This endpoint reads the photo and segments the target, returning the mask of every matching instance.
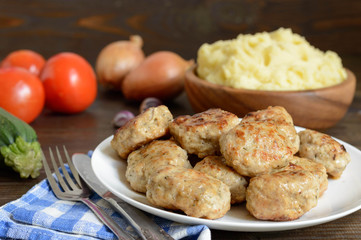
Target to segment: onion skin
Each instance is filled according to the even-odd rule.
[[[143,41],[141,37],[137,35],[133,35],[135,36],[130,36],[130,41],[123,40],[114,42],[109,44],[102,49],[97,57],[96,64],[95,68],[99,83],[108,88],[117,90],[121,90],[122,83],[124,79],[127,74],[138,66],[145,59],[145,55],[142,49]]]
[[[147,110],[147,109],[151,107],[155,107],[159,106],[163,104],[162,101],[161,102],[158,98],[152,97],[150,97],[145,99],[141,102],[140,106],[139,111],[140,109],[140,113],[142,113]]]
[[[114,117],[112,121],[113,126],[117,128],[119,128],[123,126],[127,122],[131,119],[135,117],[133,113],[129,111],[125,110],[121,110],[123,111],[118,112]]]
[[[162,101],[166,101],[174,98],[180,94],[184,89],[184,84],[185,72],[192,64],[194,60],[187,61],[174,52],[166,51],[158,51],[150,55],[135,69],[128,74],[124,80],[122,86],[122,91],[125,98],[129,100],[141,101],[149,97],[154,97],[159,99]]]

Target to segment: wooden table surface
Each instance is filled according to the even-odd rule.
[[[275,0],[251,1],[247,0],[169,1],[163,0],[155,1],[109,0],[105,1],[89,0],[57,1],[53,0],[1,0],[0,5],[0,59],[13,50],[22,49],[33,49],[47,58],[57,53],[65,51],[75,52],[83,56],[94,66],[99,51],[107,44],[113,41],[127,39],[132,34],[140,34],[144,40],[144,50],[147,55],[157,50],[168,50],[176,52],[187,59],[196,58],[198,49],[202,43],[232,38],[241,33],[251,33],[274,30],[280,27],[290,27],[296,32],[305,36],[308,41],[322,50],[334,50],[341,56],[344,66],[352,70],[358,79],[358,84],[354,100],[345,117],[335,126],[323,131],[361,149],[361,34],[361,1],[356,0],[352,1],[324,0],[315,1],[305,0]],[[138,114],[139,103],[127,102],[120,93],[110,92],[99,86],[97,99],[92,106],[82,113],[74,115],[57,114],[45,109],[42,113],[31,125],[36,131],[46,155],[49,147],[65,144],[70,152],[86,152],[94,148],[104,139],[114,133],[115,129],[111,123],[113,117],[119,110],[128,110]],[[255,233],[212,230],[212,239],[361,239],[361,210],[345,217],[325,224],[302,229],[277,232]],[[44,171],[37,179],[20,179],[16,173],[1,169],[0,174],[0,206],[20,197],[45,177]],[[188,101],[185,92],[173,101],[166,103],[175,116],[194,113]]]

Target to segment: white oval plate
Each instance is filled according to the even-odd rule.
[[[215,220],[210,220],[191,217],[178,213],[171,212],[153,205],[149,203],[145,195],[136,192],[132,190],[125,177],[126,165],[126,160],[121,159],[111,147],[110,142],[113,136],[110,136],[98,145],[93,154],[91,163],[94,171],[98,179],[113,193],[126,202],[146,212],[174,221],[182,223],[195,225],[202,224],[206,225],[210,228],[215,229],[232,231],[253,232],[278,231],[302,228],[316,225],[331,221],[345,216],[361,209],[361,151],[347,143],[337,139],[336,140],[343,144],[351,156],[351,161],[340,178],[336,180],[330,179],[328,188],[324,195],[320,198],[316,207],[312,209],[297,220],[284,222],[262,221],[256,219],[250,215],[246,209],[244,204],[237,206],[232,206],[230,211],[222,218]]]

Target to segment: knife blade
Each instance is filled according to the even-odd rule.
[[[98,179],[95,174],[91,166],[91,162],[90,157],[85,154],[75,153],[77,154],[73,154],[72,159],[74,165],[79,174],[92,190],[105,200],[109,202],[114,209],[122,215],[142,238],[148,240],[152,239],[167,240],[172,240],[173,238],[141,211],[134,207],[130,205],[109,191],[107,189]]]

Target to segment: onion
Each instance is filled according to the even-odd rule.
[[[117,128],[121,127],[127,122],[131,119],[135,117],[133,113],[129,111],[125,110],[121,110],[123,111],[118,112],[114,117],[112,121],[112,125],[113,123],[114,127],[118,127]]]
[[[139,111],[140,109],[140,113],[142,113],[146,110],[151,107],[156,107],[162,105],[162,103],[158,98],[150,97],[145,99],[144,99],[140,105]]]
[[[171,99],[179,95],[184,90],[184,79],[186,71],[194,61],[186,61],[177,54],[169,51],[159,51],[150,55],[136,68],[129,73],[125,78],[122,85],[122,91],[126,99],[131,100],[141,101],[148,97],[155,97],[163,101]]]
[[[141,37],[137,35],[133,35],[135,36],[131,36],[129,41],[124,40],[111,43],[104,47],[100,52],[97,58],[95,67],[99,83],[107,87],[112,89],[121,90],[122,82],[124,78],[129,72],[135,68],[144,60],[145,56],[142,50],[143,41]]]

